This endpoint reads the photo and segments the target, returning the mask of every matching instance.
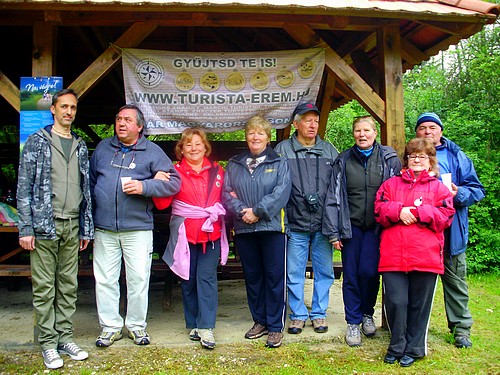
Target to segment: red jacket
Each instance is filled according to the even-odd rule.
[[[417,271],[441,274],[444,272],[443,258],[444,236],[444,230],[450,226],[455,212],[453,205],[453,198],[447,187],[426,171],[422,172],[416,179],[412,170],[407,169],[402,171],[402,175],[391,178],[383,183],[377,193],[375,204],[375,220],[382,225],[383,229],[381,234],[379,272],[388,272],[395,271],[402,272]],[[417,206],[412,212],[419,222],[406,226],[399,218],[402,207]]]
[[[157,198],[153,198],[156,207],[161,210],[169,207],[173,199],[179,200],[194,206],[205,207],[213,206],[215,203],[220,202],[224,173],[222,168],[216,163],[211,162],[206,158],[204,158],[202,170],[199,174],[191,168],[187,162],[183,159],[174,166],[181,176],[181,189],[176,195],[169,197]],[[217,222],[213,224],[214,230],[211,234],[200,230],[206,219],[192,219],[186,218],[184,222],[188,242],[194,244],[204,243],[217,240],[221,237],[221,231],[222,225],[220,217]]]

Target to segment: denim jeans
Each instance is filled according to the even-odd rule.
[[[329,291],[334,281],[333,262],[333,249],[327,238],[320,231],[312,232],[297,232],[291,231],[288,244],[287,263],[287,276],[288,298],[289,306],[291,311],[290,315],[290,319],[295,320],[301,320],[305,321],[309,318],[312,320],[319,318],[325,318],[329,302]],[[311,251],[312,266],[314,274],[314,284],[310,314],[304,302],[304,293],[305,273],[310,247]]]
[[[148,306],[148,296],[153,246],[152,241],[152,231],[137,231],[115,232],[97,229],[95,234],[93,258],[97,308],[100,324],[103,330],[109,332],[120,331],[123,326],[123,320],[119,313],[119,304],[120,294],[119,279],[121,270],[122,256],[125,263],[127,294],[127,304],[125,325],[129,331],[142,330],[146,329],[146,318]]]

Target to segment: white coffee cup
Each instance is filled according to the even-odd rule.
[[[450,173],[446,173],[441,175],[441,179],[444,185],[451,191],[452,191],[452,174]]]
[[[129,181],[131,181],[132,178],[130,177],[121,177],[122,190],[124,190],[124,184]]]

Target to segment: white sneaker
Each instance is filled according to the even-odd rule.
[[[216,345],[214,336],[213,332],[213,328],[208,328],[210,329],[198,329],[199,334],[201,339],[201,346],[207,349],[214,349]]]
[[[70,355],[71,359],[81,361],[79,360],[84,360],[88,358],[88,353],[80,348],[80,347],[73,342],[72,342],[64,344],[58,346],[58,352],[61,354],[65,354]]]
[[[57,350],[55,349],[48,349],[42,351],[42,354],[45,366],[49,369],[57,369],[62,367],[64,363]]]

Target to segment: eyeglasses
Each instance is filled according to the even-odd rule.
[[[414,160],[418,158],[420,160],[424,160],[429,158],[429,156],[424,154],[420,154],[422,155],[407,155],[407,158],[411,160]]]
[[[135,150],[133,151],[134,153],[131,161],[129,165],[130,166],[126,166],[114,163],[114,160],[117,155],[119,151],[118,149],[114,154],[110,164],[113,167],[130,170],[136,168],[135,159]],[[126,153],[123,153],[122,159],[122,163],[125,157]]]

